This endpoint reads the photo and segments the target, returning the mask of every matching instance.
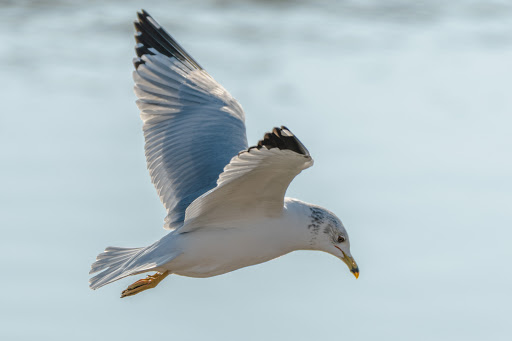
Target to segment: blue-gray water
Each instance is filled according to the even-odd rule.
[[[509,340],[511,308],[512,173],[512,3],[505,1],[279,1],[51,1],[3,1],[0,5],[0,71],[2,102],[0,121],[0,212],[1,239],[0,333],[2,340],[132,340],[146,338],[169,340]],[[89,265],[106,245],[144,246],[161,237],[164,212],[146,172],[141,125],[132,88],[133,27],[135,12],[144,6],[202,65],[240,101],[246,111],[249,142],[255,143],[272,126],[285,124],[296,133],[315,158],[315,165],[294,180],[287,195],[325,206],[340,215],[351,236],[353,253],[362,272],[357,282],[338,259],[320,252],[296,252],[271,262],[210,279],[169,277],[157,288],[128,299],[119,299],[120,292],[136,278],[125,279],[93,292],[87,287]]]

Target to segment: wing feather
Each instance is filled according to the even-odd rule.
[[[285,193],[293,178],[303,170],[313,165],[313,160],[307,150],[297,138],[286,127],[276,128],[255,146],[232,158],[231,162],[227,165],[217,181],[217,186],[194,201],[187,209],[186,213],[185,224],[179,231],[180,233],[187,232],[202,227],[224,225],[231,219],[235,221],[240,219],[241,214],[245,217],[253,215],[274,217],[280,215],[283,209]]]
[[[145,151],[148,168],[152,181],[167,212],[164,228],[174,229],[182,225],[186,209],[195,199],[216,186],[216,182],[225,165],[239,152],[247,148],[244,113],[237,101],[219,84],[145,11],[141,11],[135,24],[136,32],[135,36],[137,56],[134,60],[135,70],[133,74],[137,104],[141,112],[145,142]]]

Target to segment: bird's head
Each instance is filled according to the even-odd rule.
[[[359,269],[357,264],[351,254],[349,238],[344,226],[339,218],[331,212],[319,207],[310,207],[311,213],[311,222],[308,227],[312,234],[312,246],[316,249],[329,253],[339,258],[345,263],[356,278],[359,278]]]

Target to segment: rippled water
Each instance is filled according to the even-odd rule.
[[[234,340],[333,339],[362,340],[507,340],[510,308],[512,213],[511,151],[512,5],[506,1],[374,1],[87,1],[1,1],[0,46],[2,105],[0,117],[0,205],[2,289],[0,293],[2,333],[9,340],[68,340],[157,338],[183,340],[211,339]],[[123,301],[117,296],[131,281],[126,279],[94,292],[87,287],[89,265],[106,245],[133,246],[147,245],[165,233],[161,228],[164,213],[145,169],[141,125],[132,90],[133,20],[141,6],[150,12],[199,62],[241,102],[246,112],[249,141],[255,142],[272,126],[285,124],[297,134],[315,158],[315,165],[292,182],[288,195],[325,206],[340,215],[351,236],[353,253],[361,268],[361,277],[356,282],[340,261],[327,255],[313,252],[298,252],[268,263],[209,279],[170,278],[154,290]]]

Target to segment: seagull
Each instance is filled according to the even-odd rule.
[[[150,272],[155,273],[135,282],[122,292],[121,297],[131,296],[155,287],[170,274],[199,278],[212,277],[271,260],[296,250],[318,250],[334,255],[343,261],[357,279],[360,271],[351,253],[348,234],[340,219],[333,213],[322,207],[284,196],[289,184],[301,171],[313,165],[313,160],[307,149],[289,129],[283,126],[275,128],[254,146],[248,147],[244,111],[237,101],[196,62],[146,11],[142,10],[135,21],[136,57],[133,61],[135,69],[133,75],[145,140],[145,154],[151,179],[167,212],[163,227],[171,232],[150,246],[137,248],[107,247],[91,266],[90,274],[97,273],[89,282],[91,289],[96,289],[125,277]]]

